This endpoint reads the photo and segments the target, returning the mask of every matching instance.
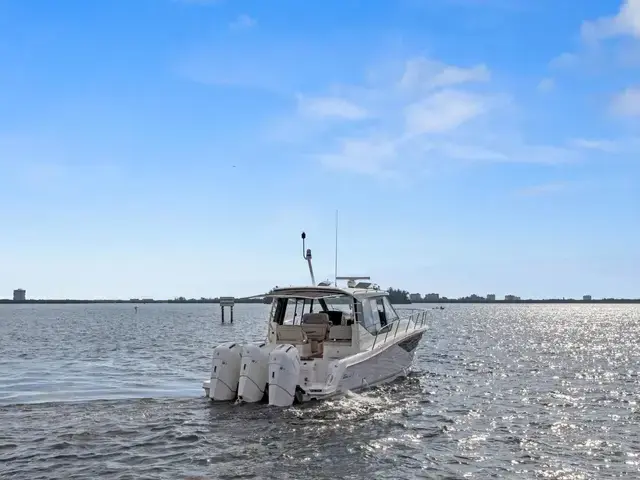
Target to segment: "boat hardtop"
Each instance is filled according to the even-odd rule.
[[[379,297],[388,296],[388,292],[381,290],[375,286],[366,287],[362,286],[348,287],[343,288],[334,286],[321,285],[315,286],[300,286],[278,287],[264,296],[279,298],[288,298],[313,299],[328,298],[340,296],[346,296],[353,297],[357,299],[362,298]]]

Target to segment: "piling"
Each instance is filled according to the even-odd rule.
[[[225,323],[225,307],[229,307],[230,313],[230,323],[233,323],[234,318],[233,315],[233,311],[234,307],[235,299],[234,297],[220,297],[221,319],[222,323]]]

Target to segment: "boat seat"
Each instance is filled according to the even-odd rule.
[[[278,342],[284,342],[292,344],[302,344],[307,342],[307,336],[300,325],[278,325],[276,332]]]
[[[326,335],[329,329],[329,325],[320,323],[318,324],[310,323],[312,324],[303,324],[302,328],[306,335],[309,340],[322,341],[326,338]]]
[[[332,327],[329,331],[329,340],[331,341],[346,342],[350,342],[352,339],[352,327],[345,325],[337,325]]]
[[[317,312],[315,313],[307,313],[302,316],[301,323],[306,325],[313,324],[322,324],[331,325],[331,321],[326,313],[322,312]]]

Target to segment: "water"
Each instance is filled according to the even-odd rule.
[[[495,478],[598,479],[640,476],[640,375],[640,308],[636,306],[566,305],[453,305],[430,314],[432,328],[417,353],[415,371],[408,379],[376,390],[338,400],[285,409],[251,405],[211,404],[202,397],[201,382],[209,373],[212,345],[223,340],[258,340],[264,335],[265,305],[237,305],[235,325],[220,325],[217,305],[142,305],[136,315],[131,305],[4,306],[0,306],[0,479],[144,478],[149,479],[225,478],[330,479]]]

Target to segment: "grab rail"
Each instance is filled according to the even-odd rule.
[[[424,326],[426,319],[427,310],[421,310],[408,316],[399,318],[386,325],[376,332],[375,338],[371,350],[375,348],[378,338],[384,334],[384,339],[381,343],[386,343],[390,332],[394,329],[394,323],[395,325],[395,330],[392,339],[395,339],[399,330],[401,322],[406,321],[406,326],[402,333],[408,332],[412,322],[413,322],[413,328],[420,328]]]

